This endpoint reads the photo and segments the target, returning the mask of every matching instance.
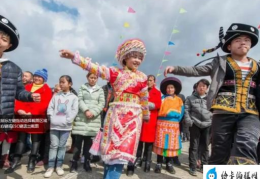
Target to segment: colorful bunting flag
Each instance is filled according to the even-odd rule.
[[[259,24],[258,29],[260,29],[260,25]]]
[[[124,26],[126,28],[130,27],[130,25],[127,21],[126,23],[125,21]]]
[[[172,52],[166,51],[165,50],[165,55],[170,55],[171,53]]]
[[[117,63],[113,63],[112,66],[117,66]]]
[[[175,29],[173,29],[172,33],[175,34],[175,33],[179,33],[179,30]]]
[[[169,41],[168,44],[169,45],[175,45],[173,42]]]
[[[162,59],[161,66],[160,64],[159,69],[157,73],[157,77],[158,77],[162,74],[158,73],[160,72],[160,69],[161,71],[163,67],[162,65],[163,63],[169,61],[166,59]],[[187,13],[187,12],[184,8],[180,8],[179,11],[180,14]],[[172,40],[171,37],[173,36],[171,36],[168,42],[168,45],[175,45],[175,43],[170,40]],[[177,29],[173,29],[172,32],[172,34],[175,34],[181,32]],[[172,53],[169,51],[165,51],[164,54],[166,56],[170,55]],[[260,30],[260,26],[259,24],[259,28]],[[176,27],[175,25],[177,24],[175,24],[174,27]]]
[[[169,61],[167,59],[163,59],[162,62],[163,63]]]
[[[129,7],[128,9],[128,13],[135,13],[136,12],[133,8]]]
[[[179,12],[180,13],[186,13],[187,11],[183,8],[181,8]]]

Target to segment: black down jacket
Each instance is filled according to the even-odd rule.
[[[5,118],[12,118],[14,115],[14,109],[15,99],[22,101],[28,102],[33,101],[32,96],[31,98],[31,93],[25,90],[22,81],[22,72],[20,68],[14,63],[10,61],[6,61],[1,63],[2,66],[1,70],[0,95],[0,115]]]

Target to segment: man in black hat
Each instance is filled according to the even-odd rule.
[[[257,89],[259,86],[259,66],[254,59],[247,57],[249,50],[257,44],[259,36],[258,28],[244,24],[235,23],[230,26],[225,35],[223,33],[223,28],[220,28],[219,39],[220,37],[220,43],[214,48],[205,51],[205,53],[211,52],[221,47],[224,52],[228,53],[228,55],[213,57],[213,61],[203,66],[187,67],[174,66],[174,67],[166,67],[164,74],[171,73],[186,76],[211,76],[212,80],[207,99],[207,108],[213,111],[212,126],[212,153],[208,164],[257,164],[257,156],[256,152],[258,140],[260,135],[260,127],[258,107],[259,102],[257,102],[259,90]],[[232,149],[231,148],[232,141],[234,138],[234,143]]]
[[[12,119],[14,115],[14,105],[15,99],[23,101],[33,101],[37,102],[40,101],[40,94],[32,93],[25,90],[22,81],[22,72],[20,68],[14,63],[10,61],[6,58],[4,58],[4,52],[8,52],[12,51],[16,49],[19,43],[19,34],[17,30],[13,24],[9,20],[4,17],[0,15],[0,113],[1,119]],[[0,124],[0,134],[5,132],[8,136],[8,131],[11,129],[1,121]],[[9,165],[8,158],[8,154],[6,154],[1,157],[1,164],[8,166]]]

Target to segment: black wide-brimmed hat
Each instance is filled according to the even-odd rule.
[[[11,51],[17,48],[19,43],[19,35],[18,31],[14,25],[6,18],[0,15],[0,30],[1,30],[8,34],[10,37],[11,42],[12,46],[4,52],[6,52]]]
[[[228,29],[225,35],[224,35],[223,31],[223,27],[220,27],[219,36],[219,40],[220,40],[219,44],[215,47],[211,49],[206,50],[202,56],[206,53],[209,53],[214,51],[221,47],[222,50],[227,53],[231,53],[230,52],[228,49],[228,45],[230,45],[231,41],[241,35],[248,35],[251,39],[251,48],[255,46],[258,42],[259,36],[259,32],[257,28],[253,26],[245,24],[237,23],[233,23]]]
[[[174,85],[175,89],[175,94],[177,95],[181,92],[182,88],[182,86],[181,82],[178,78],[172,77],[168,77],[166,78],[161,82],[160,87],[160,91],[165,95],[167,94],[166,91],[167,86],[170,84]]]

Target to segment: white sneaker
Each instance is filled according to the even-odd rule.
[[[57,174],[60,176],[64,175],[64,171],[61,167],[57,167],[56,170]]]
[[[54,168],[48,168],[44,175],[45,178],[47,178],[51,177],[53,172],[54,172]]]
[[[85,159],[83,155],[81,158],[81,163],[84,163]]]

